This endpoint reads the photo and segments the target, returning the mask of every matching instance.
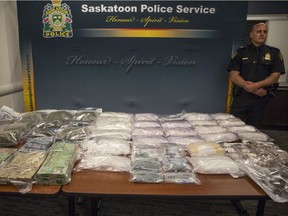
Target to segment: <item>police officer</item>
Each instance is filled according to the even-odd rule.
[[[234,54],[228,66],[227,70],[230,71],[229,77],[234,85],[234,95],[230,113],[239,118],[249,125],[259,128],[269,99],[273,93],[273,85],[277,84],[281,74],[285,74],[285,71],[283,59],[279,49],[265,44],[268,32],[268,26],[264,23],[258,23],[252,27],[250,34],[251,44],[238,49]]]

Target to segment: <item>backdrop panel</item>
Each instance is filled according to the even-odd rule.
[[[153,112],[161,114],[170,113],[177,113],[184,110],[188,112],[225,112],[228,83],[228,73],[225,68],[229,61],[233,47],[233,42],[244,36],[248,2],[178,1],[145,1],[141,2],[123,1],[46,1],[36,2],[18,1],[18,12],[25,101],[27,111],[31,110],[52,108],[63,109],[76,109],[84,107],[101,107],[105,110],[132,112]]]

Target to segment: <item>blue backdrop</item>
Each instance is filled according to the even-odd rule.
[[[25,101],[27,110],[54,108],[61,109],[76,109],[84,107],[102,107],[105,111],[146,112],[154,112],[159,114],[178,113],[184,110],[188,112],[225,112],[228,83],[228,74],[226,67],[229,61],[233,47],[244,37],[248,3],[244,1],[240,2],[186,1],[145,1],[141,2],[123,1],[50,1],[33,2],[19,1],[18,6],[19,29],[20,39]]]

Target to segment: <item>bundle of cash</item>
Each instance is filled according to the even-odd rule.
[[[71,179],[71,174],[73,169],[76,156],[76,145],[72,143],[60,142],[56,142],[51,148],[45,161],[37,173],[36,176],[37,183],[42,184],[54,185],[58,185],[67,184]]]
[[[44,152],[32,152],[28,153],[16,152],[17,153],[13,154],[0,170],[0,181],[3,182],[10,183],[14,181],[32,181],[35,174],[45,159],[46,157],[46,153]]]

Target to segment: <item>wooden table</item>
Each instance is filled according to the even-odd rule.
[[[93,199],[98,199],[106,197],[152,197],[183,197],[189,199],[223,199],[235,201],[244,200],[258,200],[257,215],[263,215],[266,201],[269,197],[265,192],[248,177],[234,179],[229,175],[197,175],[202,184],[201,185],[189,184],[167,184],[163,183],[157,184],[151,184],[133,183],[129,182],[129,174],[124,173],[89,171],[81,171],[72,174],[72,181],[68,184],[63,186],[62,189],[63,194],[67,196],[69,201],[69,215],[75,215],[75,201],[74,197],[89,197]],[[92,207],[92,214],[96,213],[96,209]]]
[[[15,195],[19,196],[23,195],[32,196],[55,196],[59,194],[61,187],[61,186],[40,185],[33,185],[32,190],[25,194],[21,194],[17,188],[13,185],[4,185],[0,184],[0,195]]]
[[[39,197],[40,201],[42,197],[55,197],[59,195],[61,191],[61,186],[40,185],[33,185],[32,189],[28,192],[24,194],[20,193],[18,189],[13,185],[1,185],[0,183],[0,196],[5,196],[24,197]],[[1,208],[0,211],[1,213]]]

